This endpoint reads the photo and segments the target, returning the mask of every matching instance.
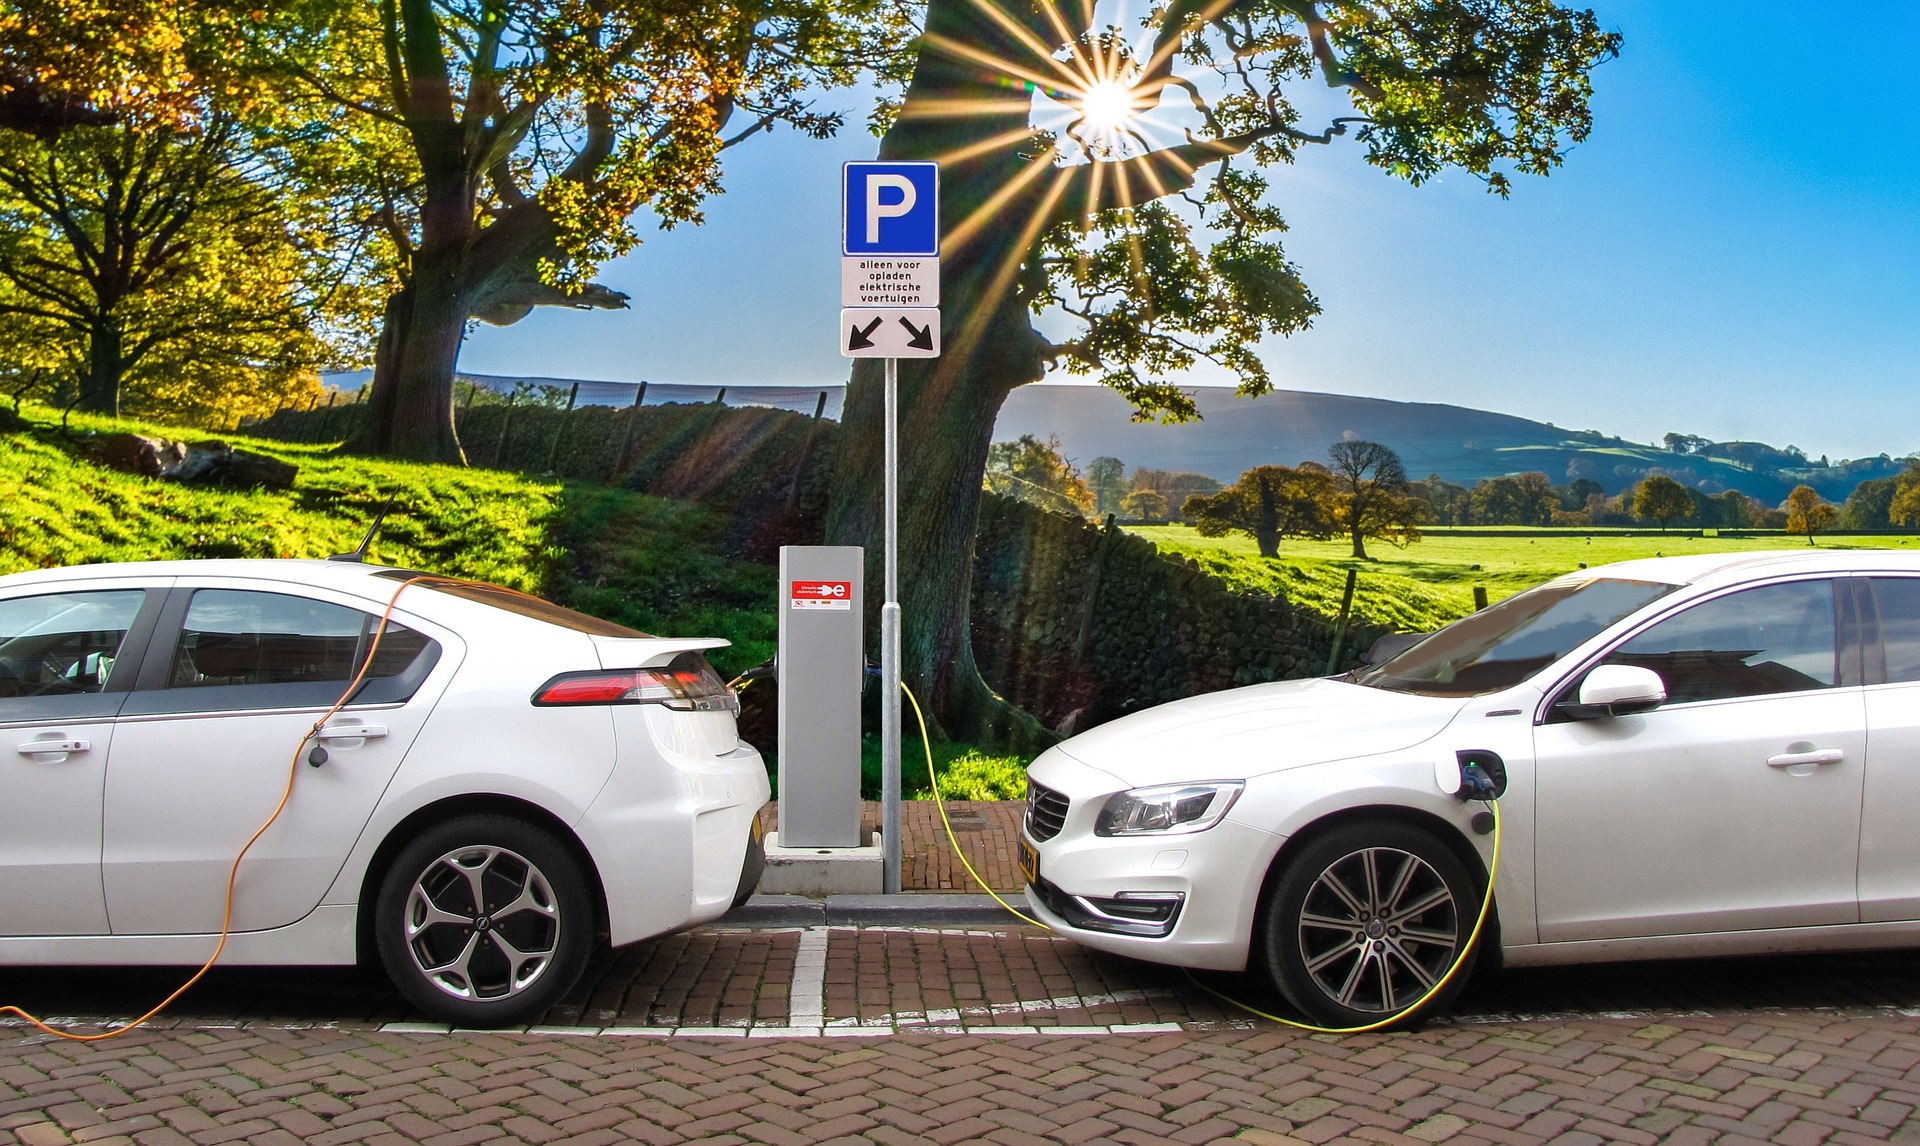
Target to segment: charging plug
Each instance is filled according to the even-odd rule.
[[[1453,794],[1462,801],[1492,801],[1503,795],[1507,786],[1507,775],[1502,758],[1494,752],[1483,750],[1467,750],[1456,753],[1460,784]]]

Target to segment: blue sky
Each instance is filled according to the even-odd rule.
[[[1920,452],[1920,1],[1868,0],[1816,9],[1766,0],[1616,0],[1595,5],[1603,24],[1625,34],[1623,54],[1596,72],[1595,131],[1548,180],[1521,177],[1505,202],[1462,173],[1414,189],[1364,164],[1354,143],[1305,149],[1298,164],[1271,172],[1275,199],[1292,225],[1286,246],[1325,308],[1312,330],[1264,347],[1279,387],[1474,406],[1650,441],[1668,430],[1798,445],[1817,458]],[[600,280],[633,296],[630,311],[586,314],[543,309],[511,328],[480,327],[465,345],[461,368],[474,372],[729,385],[844,381],[846,362],[837,355],[839,163],[873,156],[875,141],[856,127],[832,142],[766,135],[728,153],[725,194],[710,203],[705,226],[648,234],[641,248],[604,268]],[[857,96],[836,92],[835,101],[864,117]],[[1220,383],[1223,376],[1201,371],[1181,382]]]

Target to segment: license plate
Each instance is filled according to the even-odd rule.
[[[1017,847],[1017,867],[1024,884],[1036,884],[1039,879],[1039,856],[1033,846],[1024,839],[1019,839]]]

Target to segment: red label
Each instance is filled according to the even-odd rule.
[[[791,582],[790,595],[790,607],[797,609],[822,609],[851,610],[852,583],[847,581],[797,581]]]

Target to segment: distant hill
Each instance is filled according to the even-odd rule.
[[[1415,479],[1434,473],[1465,486],[1490,477],[1538,470],[1560,486],[1580,476],[1593,478],[1612,495],[1658,471],[1710,494],[1734,488],[1769,505],[1778,505],[1796,484],[1810,484],[1828,500],[1842,502],[1860,481],[1898,474],[1904,463],[1887,455],[1824,466],[1760,443],[1689,440],[1687,453],[1513,416],[1448,404],[1407,402],[1301,391],[1275,391],[1257,399],[1241,399],[1222,386],[1193,390],[1203,421],[1172,426],[1130,422],[1131,407],[1119,394],[1103,386],[1039,383],[1016,388],[998,416],[992,439],[1059,435],[1066,455],[1082,466],[1096,456],[1118,457],[1130,468],[1199,472],[1228,483],[1254,465],[1325,461],[1329,445],[1347,435],[1387,444],[1399,454]],[[730,405],[767,405],[811,414],[825,393],[825,417],[839,418],[845,383],[804,386],[709,385],[649,382],[644,404],[723,401]],[[505,394],[521,382],[565,392],[576,379],[461,374],[457,379]],[[580,381],[579,404],[631,404],[637,383]],[[357,390],[371,374],[363,371],[326,377],[327,384],[343,391]]]
[[[1298,391],[1275,391],[1256,399],[1237,398],[1227,387],[1196,388],[1193,393],[1204,420],[1180,425],[1133,423],[1127,400],[1106,387],[1040,383],[1021,387],[1008,398],[995,425],[994,440],[1059,435],[1065,454],[1081,466],[1097,456],[1117,457],[1131,468],[1196,471],[1228,483],[1254,465],[1326,461],[1328,446],[1346,436],[1385,443],[1400,455],[1413,478],[1435,473],[1466,486],[1485,478],[1530,471],[1544,472],[1556,485],[1587,476],[1615,494],[1657,471],[1710,493],[1732,488],[1773,506],[1797,484],[1809,484],[1829,500],[1842,501],[1860,481],[1900,473],[1904,463],[1885,456],[1823,467],[1754,443],[1699,444],[1705,453],[1680,453],[1587,430],[1570,430],[1524,418],[1447,404],[1417,403]]]

